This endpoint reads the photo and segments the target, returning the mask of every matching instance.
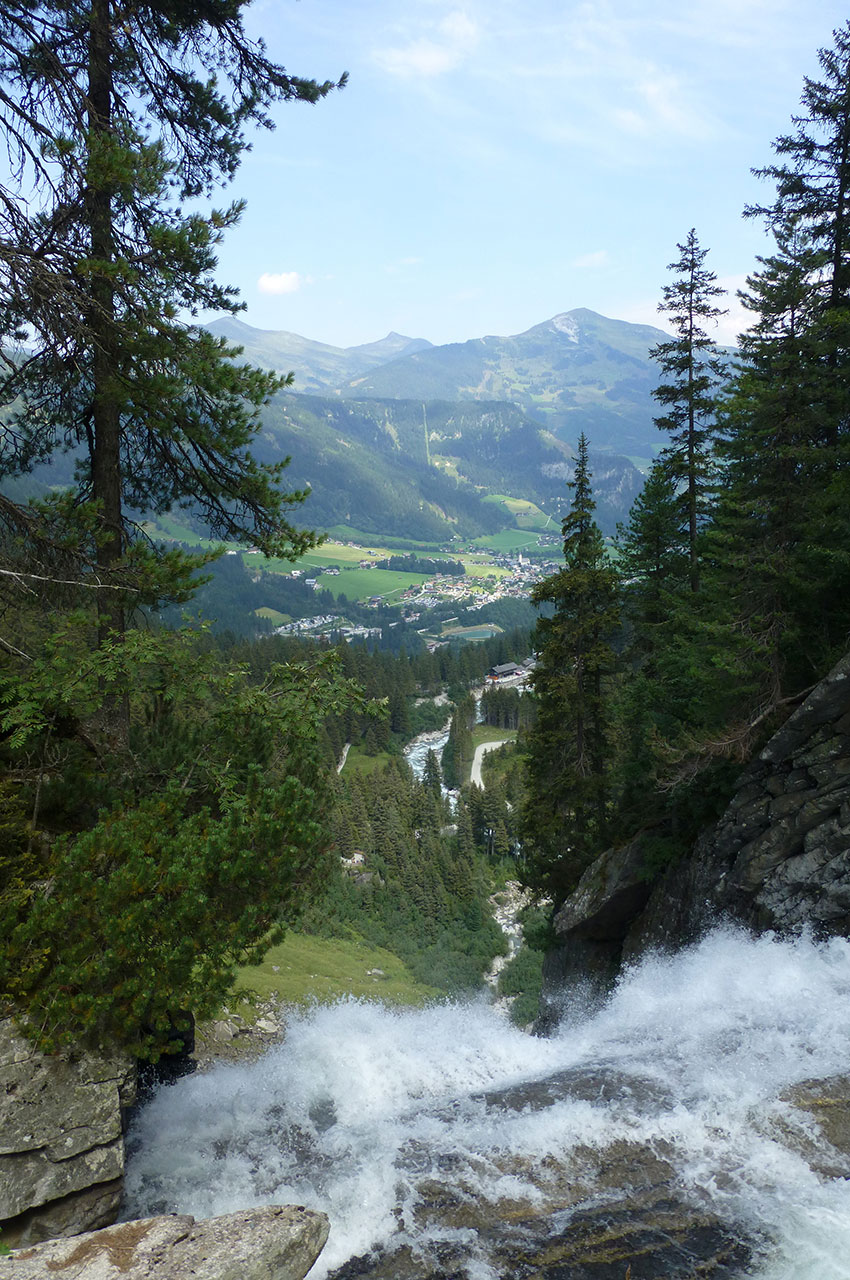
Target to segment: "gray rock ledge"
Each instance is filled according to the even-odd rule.
[[[5,1280],[48,1280],[52,1276],[66,1280],[302,1280],[321,1252],[329,1232],[327,1216],[298,1206],[265,1206],[197,1222],[190,1215],[161,1216],[124,1223],[67,1239],[54,1240],[16,1251],[0,1262],[0,1277]]]

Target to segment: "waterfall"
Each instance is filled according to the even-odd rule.
[[[754,939],[738,931],[721,930],[677,956],[650,956],[624,974],[604,1007],[588,1013],[566,1000],[561,1031],[551,1039],[535,1039],[510,1026],[486,1002],[438,1004],[421,1010],[397,1010],[351,1000],[292,1016],[282,1042],[253,1065],[221,1066],[162,1088],[138,1115],[129,1136],[128,1216],[175,1210],[205,1217],[261,1203],[290,1202],[323,1209],[331,1217],[331,1239],[310,1277],[456,1275],[475,1280],[530,1274],[506,1259],[525,1257],[535,1214],[545,1239],[564,1231],[582,1214],[617,1195],[611,1172],[629,1151],[643,1168],[669,1168],[677,1201],[726,1224],[755,1250],[741,1269],[715,1273],[771,1280],[850,1280],[850,1189],[848,1160],[823,1142],[810,1112],[787,1100],[793,1085],[846,1072],[850,1059],[850,943]],[[344,1265],[377,1247],[407,1262],[372,1271],[368,1262]],[[690,1275],[690,1271],[658,1271],[646,1275]]]

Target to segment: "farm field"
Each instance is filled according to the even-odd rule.
[[[522,529],[542,531],[549,528],[554,527],[552,519],[534,503],[528,500],[511,497],[506,495],[492,494],[483,499],[484,503],[500,505],[513,517],[518,527]]]
[[[480,537],[474,540],[476,546],[492,548],[501,552],[523,551],[537,547],[537,534],[533,532],[524,533],[518,530],[504,530],[497,533]]]
[[[321,588],[328,590],[337,598],[344,593],[349,600],[367,600],[372,596],[380,595],[386,603],[398,603],[404,591],[411,586],[420,586],[429,579],[425,575],[375,569],[351,569],[342,571],[338,577],[324,577],[320,579]]]

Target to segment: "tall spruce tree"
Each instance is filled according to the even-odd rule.
[[[248,125],[268,125],[275,100],[317,101],[333,86],[288,76],[242,28],[243,0],[127,4],[119,0],[14,0],[0,7],[0,109],[8,160],[0,197],[0,480],[18,480],[39,463],[65,459],[67,484],[59,495],[35,505],[0,497],[0,548],[9,636],[0,684],[0,823],[24,814],[2,861],[2,986],[47,1044],[121,1041],[154,1055],[168,1039],[175,1009],[215,1007],[239,963],[301,905],[323,870],[326,765],[317,752],[322,721],[345,697],[333,671],[312,663],[275,668],[260,687],[244,672],[202,660],[195,636],[132,625],[137,604],[187,597],[198,557],[154,549],[140,534],[141,519],[179,504],[191,505],[210,531],[290,556],[315,540],[288,523],[289,507],[304,495],[281,490],[281,468],[258,465],[249,450],[261,406],[282,381],[234,362],[237,351],[191,322],[200,310],[237,310],[235,293],[214,280],[217,240],[240,217],[240,203],[205,214],[194,210],[237,169]]]
[[[536,604],[551,606],[552,614],[539,618],[534,639],[538,658],[533,677],[538,719],[527,735],[527,793],[522,823],[526,879],[535,889],[562,898],[569,892],[592,857],[603,848],[606,837],[610,747],[606,682],[614,670],[614,653],[610,643],[619,623],[618,576],[608,559],[602,536],[595,522],[587,439],[580,436],[570,511],[562,522],[564,567],[535,588],[532,597]]]
[[[671,443],[664,453],[674,479],[682,486],[686,517],[685,522],[691,592],[699,590],[698,533],[707,510],[707,498],[713,475],[713,443],[716,433],[716,392],[723,374],[723,362],[714,340],[708,335],[705,325],[726,313],[714,303],[723,293],[714,274],[704,264],[709,250],[701,249],[694,228],[683,244],[678,244],[679,258],[668,266],[678,277],[664,288],[658,310],[669,315],[676,337],[653,348],[648,354],[659,363],[663,380],[652,394],[666,412],[654,420],[659,428],[669,434]]]
[[[792,117],[793,131],[775,140],[776,162],[754,172],[776,186],[773,201],[748,207],[745,214],[763,218],[776,243],[773,254],[761,258],[741,297],[754,320],[739,342],[743,357],[725,411],[728,436],[717,536],[718,560],[725,573],[725,589],[735,606],[735,627],[746,627],[751,637],[755,697],[750,711],[760,715],[806,688],[838,655],[850,625],[850,479],[850,116],[850,25],[835,31],[833,47],[819,50],[820,79],[805,78],[801,113]]]
[[[216,243],[241,214],[240,202],[206,214],[184,209],[233,176],[245,146],[246,125],[270,126],[269,105],[280,100],[318,101],[334,86],[287,75],[242,28],[243,0],[126,4],[123,0],[13,1],[0,9],[0,113],[11,165],[0,195],[0,392],[5,428],[0,445],[0,476],[17,476],[69,449],[75,453],[75,482],[47,514],[3,501],[0,516],[11,534],[27,536],[31,570],[34,551],[72,567],[97,600],[101,638],[124,629],[127,609],[137,601],[185,596],[189,566],[176,555],[155,556],[136,535],[139,517],[180,503],[192,505],[215,536],[249,540],[284,556],[312,544],[311,535],[297,532],[286,520],[287,507],[304,495],[280,490],[281,468],[258,465],[248,451],[262,405],[283,380],[232,361],[238,350],[184,319],[204,310],[238,310],[235,292],[214,280]]]

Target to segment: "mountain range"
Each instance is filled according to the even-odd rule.
[[[508,402],[518,407],[564,442],[574,444],[583,430],[595,452],[606,451],[648,461],[664,442],[652,420],[657,409],[650,393],[658,381],[658,368],[648,355],[652,348],[670,337],[662,329],[611,319],[581,307],[558,315],[520,334],[507,337],[490,336],[439,346],[393,333],[378,342],[344,349],[310,341],[292,333],[257,330],[232,317],[212,323],[210,329],[243,347],[245,360],[281,372],[295,372],[295,390],[354,399]]]
[[[556,531],[569,500],[575,443],[582,430],[588,436],[598,521],[604,532],[612,534],[642,486],[641,471],[664,441],[653,422],[652,390],[658,375],[648,350],[668,336],[653,328],[609,319],[583,309],[564,313],[510,338],[489,337],[440,346],[394,333],[377,342],[342,349],[290,333],[256,329],[231,316],[208,327],[242,349],[239,359],[283,373],[294,371],[294,387],[279,393],[265,408],[252,450],[261,462],[292,458],[283,480],[287,488],[311,488],[311,497],[295,518],[316,529],[347,529],[376,536],[438,543],[495,534],[503,529]],[[10,484],[20,497],[70,482],[77,456],[71,451]]]

